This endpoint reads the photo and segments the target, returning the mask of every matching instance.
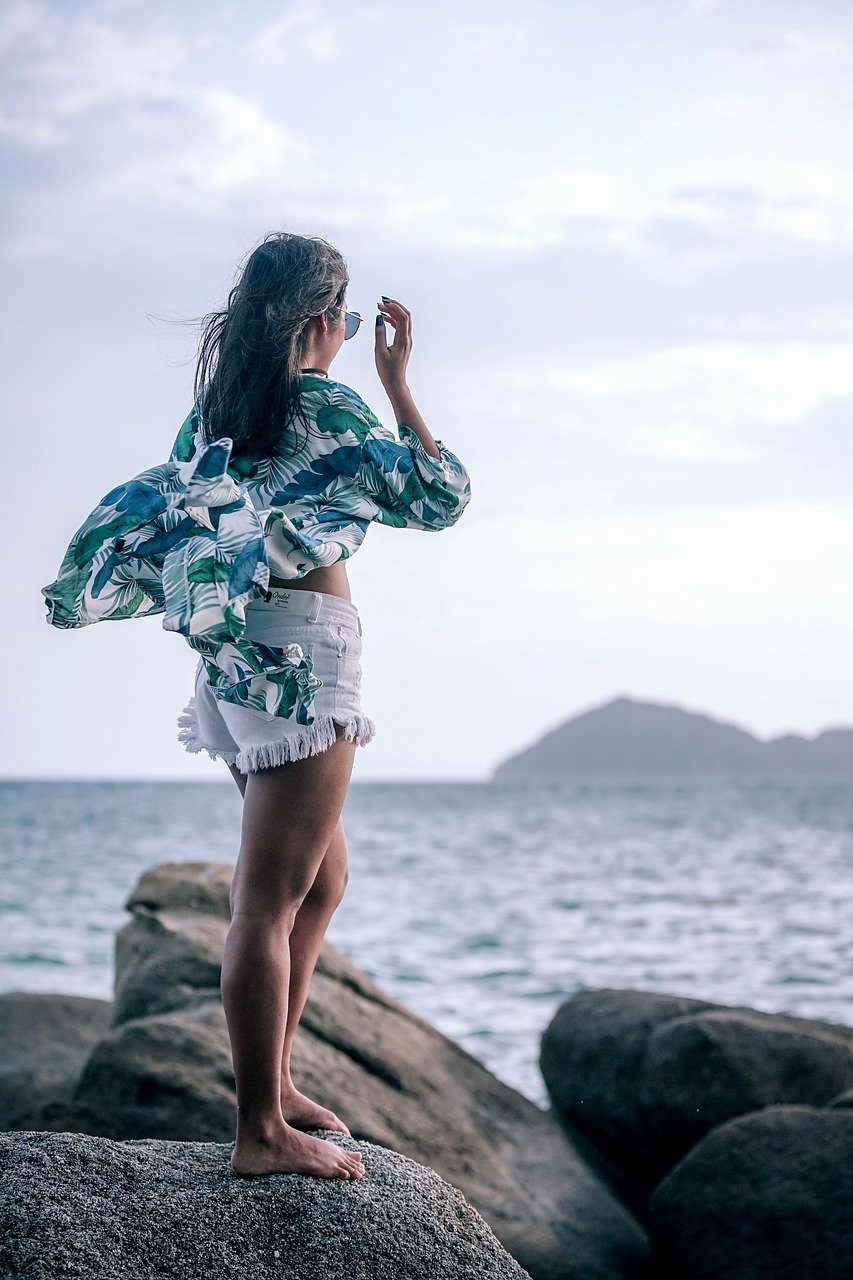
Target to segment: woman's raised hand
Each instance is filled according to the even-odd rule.
[[[377,372],[386,391],[395,390],[406,385],[406,369],[412,347],[412,325],[410,312],[396,300],[384,297],[378,305],[379,311],[376,320],[375,356]],[[390,323],[395,331],[391,346],[387,343],[385,322]]]

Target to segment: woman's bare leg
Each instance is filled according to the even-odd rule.
[[[289,940],[290,966],[287,1021],[282,1056],[282,1114],[287,1122],[299,1129],[326,1128],[350,1133],[349,1128],[337,1115],[297,1089],[292,1079],[290,1069],[290,1055],[310,987],[311,980],[330,919],[342,899],[348,879],[348,851],[343,822],[340,818],[310,890],[297,912]],[[234,764],[228,764],[240,791],[244,796],[247,777]]]
[[[328,925],[344,894],[348,878],[347,846],[343,822],[340,818],[312,886],[297,913],[290,937],[291,974],[287,1020],[282,1057],[282,1111],[286,1120],[297,1128],[330,1128],[349,1133],[348,1127],[337,1115],[298,1090],[293,1082],[290,1071],[290,1055]]]
[[[286,1122],[281,1109],[282,1058],[287,1023],[290,970],[290,938],[298,910],[307,897],[339,821],[353,765],[355,744],[340,736],[330,748],[305,759],[248,774],[244,792],[241,848],[230,887],[232,918],[223,953],[221,988],[231,1044],[238,1103],[237,1136],[230,1163],[238,1173],[301,1172],[322,1176],[363,1177],[361,1154],[347,1152],[330,1142],[303,1133]]]

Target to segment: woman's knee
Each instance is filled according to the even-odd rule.
[[[314,910],[332,913],[339,905],[344,896],[349,877],[348,869],[344,868],[328,874],[324,874],[321,869],[304,900],[305,905]]]
[[[243,895],[238,891],[230,896],[230,916],[232,926],[236,922],[265,934],[278,933],[289,936],[300,908],[305,899],[305,895],[283,897],[277,900]]]
[[[251,853],[243,846],[233,873],[229,893],[229,902],[232,919],[238,912],[274,922],[292,920],[311,890],[311,869],[310,858],[303,863],[294,859],[287,859],[287,866],[272,870],[268,859],[260,859],[260,866],[254,865]]]
[[[347,884],[347,847],[341,815],[345,789],[336,795],[334,786],[317,794],[323,770],[328,770],[331,762],[316,756],[296,763],[307,767],[301,775],[303,785],[297,785],[294,774],[285,767],[248,775],[244,798],[241,848],[231,883],[230,900],[232,916],[236,910],[273,914],[294,913],[311,894],[339,901]],[[320,755],[328,758],[334,749],[330,748]]]
[[[348,846],[343,822],[340,817],[315,876],[306,900],[314,906],[333,911],[339,904],[344,895],[349,878],[348,855]]]

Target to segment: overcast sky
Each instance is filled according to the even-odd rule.
[[[271,229],[326,236],[350,263],[349,305],[370,320],[331,367],[394,426],[374,365],[372,319],[380,293],[400,299],[414,314],[409,381],[429,428],[462,458],[472,475],[472,502],[456,527],[437,534],[373,527],[348,570],[364,630],[364,709],[378,724],[377,738],[357,754],[353,779],[486,778],[496,763],[571,716],[620,695],[682,705],[767,736],[853,723],[853,544],[851,420],[853,405],[853,111],[853,13],[847,4],[806,0],[588,0],[582,3],[240,3],[11,3],[0,6],[2,186],[4,479],[5,705],[0,774],[227,779],[225,766],[178,744],[176,718],[191,693],[196,655],[156,617],[62,632],[47,626],[40,587],[53,579],[72,533],[107,490],[165,457],[190,404],[197,329],[187,322],[222,304],[242,257]]]

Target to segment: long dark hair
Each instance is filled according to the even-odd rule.
[[[301,398],[300,362],[304,345],[305,327],[311,317],[326,312],[333,324],[339,322],[349,279],[346,262],[340,252],[323,239],[273,231],[250,252],[223,310],[210,313],[203,318],[194,386],[194,402],[205,444],[226,435],[234,440],[231,457],[287,455],[286,436],[294,440],[293,453],[299,450],[295,429]]]

